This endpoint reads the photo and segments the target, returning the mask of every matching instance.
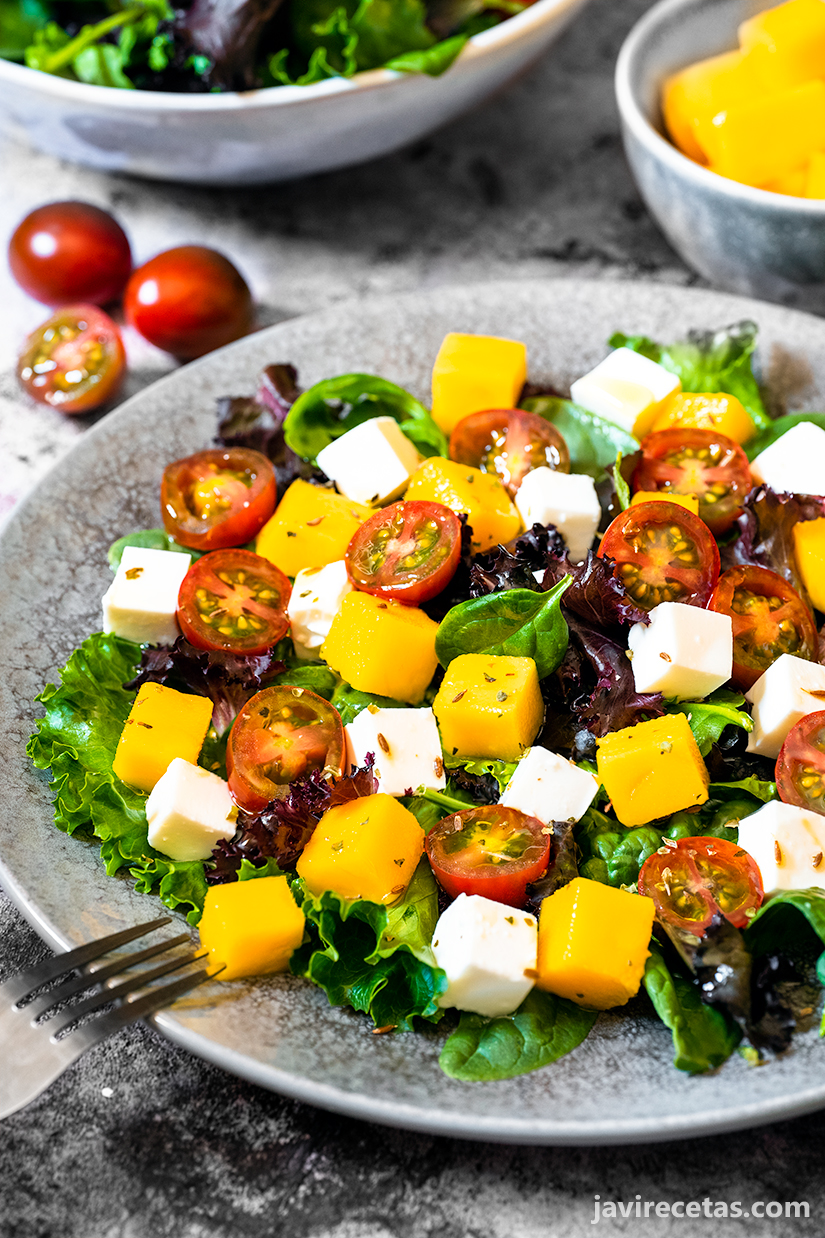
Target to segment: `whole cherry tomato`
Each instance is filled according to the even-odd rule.
[[[704,522],[682,507],[662,499],[632,505],[613,520],[604,534],[598,554],[615,560],[614,574],[623,582],[634,602],[647,611],[664,601],[706,606],[719,575],[720,557],[717,545]]]
[[[286,608],[291,592],[290,580],[273,564],[253,552],[243,549],[226,549],[210,552],[194,562],[184,578],[179,593],[177,616],[183,634],[193,646],[208,650],[221,650],[243,655],[264,653],[286,634],[289,624]]]
[[[716,535],[724,533],[741,513],[744,498],[753,486],[747,457],[740,445],[729,438],[712,430],[683,428],[664,430],[648,435],[641,443],[641,459],[633,474],[633,489],[644,491],[660,491],[665,498],[669,493],[696,496],[698,500],[698,515]]]
[[[448,895],[456,897],[461,893],[484,896],[515,907],[524,906],[527,884],[538,880],[546,871],[549,859],[552,831],[536,818],[515,809],[495,804],[475,807],[446,817],[429,832],[424,846],[436,877]]]
[[[86,413],[114,397],[125,370],[125,354],[119,330],[106,313],[92,305],[72,305],[58,311],[30,335],[18,361],[17,374],[22,385],[33,399],[69,414]]]
[[[444,589],[456,571],[461,551],[461,524],[454,512],[442,504],[428,501],[400,501],[378,511],[359,527],[350,541],[345,555],[348,576],[355,588],[415,606],[433,597]]]
[[[818,639],[813,618],[805,602],[782,576],[766,568],[756,565],[740,565],[729,569],[721,575],[708,604],[708,609],[731,616],[734,641],[732,680],[746,691],[782,653],[787,653],[799,658],[817,661]]]
[[[749,923],[749,912],[756,910],[763,901],[764,893],[759,868],[749,854],[734,843],[716,837],[696,836],[668,842],[645,860],[639,875],[638,888],[640,894],[653,899],[659,920],[702,937],[715,915],[721,913],[734,927],[743,928]]]
[[[234,265],[221,253],[203,246],[185,245],[162,252],[134,271],[126,288],[124,306],[127,321],[151,343],[183,360],[194,359],[248,334],[253,322],[253,304],[250,289]]]
[[[263,454],[251,449],[234,447],[209,449],[169,464],[164,471],[161,484],[161,509],[165,530],[180,544],[198,550],[207,551],[242,545],[251,541],[274,512],[277,492],[273,466]]]
[[[780,799],[786,803],[825,815],[825,711],[817,711],[804,716],[792,727],[785,740],[776,763],[776,784]],[[822,862],[821,852],[815,868]]]
[[[560,472],[569,472],[570,464],[568,448],[561,434],[541,416],[518,409],[478,411],[459,421],[451,434],[449,450],[450,458],[460,463],[478,467],[481,471],[496,474],[512,498],[527,473],[538,467],[547,467]]]
[[[11,238],[8,255],[11,272],[17,282],[29,295],[45,304],[54,306],[74,302],[104,305],[120,296],[132,270],[132,258],[128,238],[118,222],[106,211],[85,202],[65,201],[42,206],[29,213],[18,226]]]

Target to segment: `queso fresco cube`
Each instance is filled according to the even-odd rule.
[[[750,854],[759,868],[766,896],[781,890],[817,888],[825,888],[825,815],[782,802],[777,801],[768,803],[739,823],[738,844]]]
[[[183,861],[209,859],[219,840],[231,838],[236,831],[237,809],[232,801],[227,782],[215,774],[181,758],[175,758],[152,790],[146,803],[146,814],[149,825],[148,840],[151,846],[174,860]]]
[[[363,766],[368,754],[373,754],[375,759],[373,771],[378,783],[377,792],[402,797],[407,791],[422,787],[433,790],[443,790],[446,786],[440,739],[433,711],[429,708],[394,709],[370,706],[360,712],[345,728],[350,765]]]
[[[518,763],[517,767],[500,800],[501,804],[535,817],[546,825],[553,821],[578,821],[591,805],[599,786],[597,779],[586,770],[580,768],[570,761],[540,746],[532,746]]]
[[[478,895],[468,896],[462,892],[438,919],[433,935],[433,951],[437,964],[446,974],[449,988],[437,999],[443,1008],[453,1007],[489,1017],[507,1015],[518,1007],[532,988],[536,978],[537,940],[537,923],[534,916]]]
[[[777,492],[792,492],[817,495],[825,493],[825,431],[811,422],[799,422],[757,456],[751,463],[752,476],[756,482],[764,482]]]
[[[104,631],[141,644],[172,644],[180,634],[176,616],[179,590],[191,563],[191,555],[126,545],[114,580],[102,598]]]
[[[406,487],[410,477],[421,462],[421,457],[415,447],[403,432],[394,417],[376,417],[357,426],[332,442],[318,453],[317,464],[335,483],[342,494],[358,503],[384,503],[398,497]]]
[[[752,706],[753,729],[748,739],[748,751],[776,759],[790,730],[802,717],[825,708],[825,666],[783,653],[752,686],[745,695]]]
[[[352,586],[348,578],[345,561],[339,560],[324,566],[302,569],[296,576],[287,607],[295,650],[299,657],[316,658],[345,596],[352,592]]]
[[[657,363],[631,349],[621,348],[612,352],[592,370],[571,385],[571,397],[573,401],[589,411],[619,425],[628,432],[639,437],[647,433],[666,399],[681,389],[680,379]]]
[[[727,681],[732,673],[733,647],[732,620],[729,616],[682,603],[664,602],[649,611],[649,624],[637,623],[629,630],[628,641],[636,690],[641,693],[659,692],[668,698],[697,699],[708,695]]]
[[[521,483],[515,497],[515,503],[525,527],[529,529],[535,523],[555,526],[563,536],[573,562],[582,562],[590,548],[601,518],[601,509],[593,480],[590,476],[582,474],[567,474],[542,466],[529,472]]]

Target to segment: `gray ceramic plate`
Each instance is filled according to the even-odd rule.
[[[652,284],[561,281],[479,285],[346,305],[261,332],[160,381],[95,426],[17,511],[0,544],[0,879],[33,926],[54,948],[65,948],[122,925],[149,919],[160,905],[134,893],[127,880],[106,878],[93,847],[53,829],[47,783],[30,768],[23,750],[37,710],[32,700],[83,637],[99,627],[99,601],[108,580],[105,551],[115,536],[158,523],[158,480],[166,462],[208,445],[214,432],[214,397],[251,392],[260,366],[271,361],[292,361],[305,383],[356,369],[385,375],[426,400],[431,362],[446,330],[512,335],[528,343],[531,378],[565,386],[604,355],[606,339],[616,328],[670,340],[687,331],[752,316],[760,325],[762,375],[792,407],[825,407],[825,323],[813,317],[737,298]],[[361,1016],[329,1007],[322,992],[289,976],[253,983],[218,984],[157,1017],[157,1028],[180,1045],[241,1076],[298,1099],[369,1120],[463,1137],[553,1144],[599,1143],[664,1139],[748,1126],[804,1112],[825,1104],[825,1048],[813,1033],[800,1036],[787,1057],[754,1071],[736,1056],[714,1077],[689,1078],[672,1068],[670,1034],[644,1007],[602,1016],[588,1040],[567,1058],[545,1070],[508,1082],[466,1086],[449,1080],[438,1070],[439,1033],[374,1037]]]

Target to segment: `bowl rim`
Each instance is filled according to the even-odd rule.
[[[100,107],[114,104],[134,111],[187,112],[219,112],[303,103],[332,95],[385,88],[403,78],[415,79],[420,76],[381,68],[361,72],[350,78],[338,77],[304,86],[273,86],[243,92],[231,91],[217,93],[191,94],[180,92],[129,90],[85,83],[40,72],[22,64],[0,58],[0,83],[24,85],[45,95],[79,104],[86,103]],[[512,41],[528,35],[560,11],[577,7],[583,0],[535,0],[531,6],[496,26],[471,37],[447,73],[459,64],[463,66]],[[41,80],[34,84],[34,74]]]
[[[676,175],[693,182],[698,189],[712,192],[724,198],[731,198],[751,207],[781,207],[795,215],[825,216],[825,200],[800,198],[746,185],[723,176],[691,160],[659,132],[638,103],[634,87],[638,76],[638,62],[651,38],[663,27],[677,24],[682,14],[705,4],[708,0],[658,0],[631,29],[623,42],[617,61],[614,78],[616,100],[622,122],[653,157],[670,168]],[[719,53],[733,49],[719,47]]]

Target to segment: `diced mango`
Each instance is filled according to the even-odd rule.
[[[457,513],[466,513],[472,532],[472,547],[474,551],[485,551],[498,544],[512,540],[521,531],[521,521],[518,512],[498,478],[493,473],[483,473],[477,468],[439,457],[431,457],[423,462],[411,478],[405,497],[408,500],[425,500],[440,502]]]
[[[741,444],[748,442],[756,433],[752,419],[737,397],[724,393],[691,393],[679,392],[669,399],[651,428],[652,432],[673,428],[707,428],[723,434]]]
[[[822,76],[825,63],[825,6],[821,0],[788,0],[788,2],[765,10],[742,23],[739,28],[740,47],[748,54],[765,87],[792,88]]]
[[[621,823],[629,827],[645,824],[657,818],[707,802],[709,777],[685,713],[676,713],[647,721],[608,734],[597,741],[597,766],[599,778]]]
[[[404,893],[423,852],[424,833],[414,816],[393,797],[385,793],[355,799],[328,810],[320,820],[296,865],[296,870],[314,896],[329,890],[344,899],[361,899],[381,904],[396,902]]]
[[[543,721],[544,709],[535,662],[531,658],[477,654],[462,654],[450,662],[433,704],[445,754],[462,757],[490,758],[508,761],[518,760],[531,745]]]
[[[321,656],[344,680],[361,691],[394,698],[412,704],[420,703],[436,669],[435,637],[439,626],[420,609],[357,591],[345,596],[321,650]]]
[[[505,338],[471,334],[449,333],[444,339],[437,355],[432,374],[432,416],[442,430],[449,434],[460,420],[474,412],[493,409],[507,409],[515,407],[526,379],[527,367],[526,349],[523,343]]]
[[[708,157],[713,169],[724,175],[750,185],[760,187],[804,163],[814,151],[825,148],[825,81],[816,80],[773,94],[755,96],[750,101],[734,104],[715,117],[708,138]]]
[[[602,1010],[623,1005],[639,990],[647,956],[655,909],[652,899],[579,877],[543,900],[540,912],[538,937],[537,986],[581,1005]]]
[[[757,90],[764,95],[764,90],[749,59],[739,51],[731,51],[690,65],[668,79],[663,89],[662,108],[666,127],[673,141],[688,156],[698,162],[707,162],[707,134],[715,116],[732,104],[749,101]]]
[[[651,501],[666,501],[677,504],[690,511],[695,515],[698,515],[698,498],[694,495],[677,494],[667,491],[636,491],[631,498],[631,505]]]
[[[285,876],[270,876],[212,886],[207,891],[199,930],[202,947],[210,953],[210,965],[224,967],[218,978],[224,980],[267,974],[286,970],[291,956],[303,939],[305,918],[295,901]]]
[[[113,773],[124,782],[145,792],[151,791],[175,758],[181,758],[192,764],[196,763],[211,721],[212,703],[207,697],[186,694],[156,683],[146,683],[141,686],[120,738],[113,762]]]
[[[288,488],[274,514],[259,532],[256,543],[256,552],[277,566],[292,578],[303,568],[321,567],[344,558],[349,541],[356,530],[372,513],[372,509],[348,499],[331,489],[313,485],[302,479],[297,479]]]
[[[795,556],[802,580],[815,608],[825,612],[825,517],[813,520],[797,522],[793,528]]]
[[[811,157],[806,171],[804,187],[800,192],[801,196],[813,199],[825,199],[825,152],[814,152]]]
[[[768,191],[792,196],[801,197],[805,196],[806,187],[808,182],[808,176],[809,162],[784,174],[769,182],[766,182],[763,188]]]

